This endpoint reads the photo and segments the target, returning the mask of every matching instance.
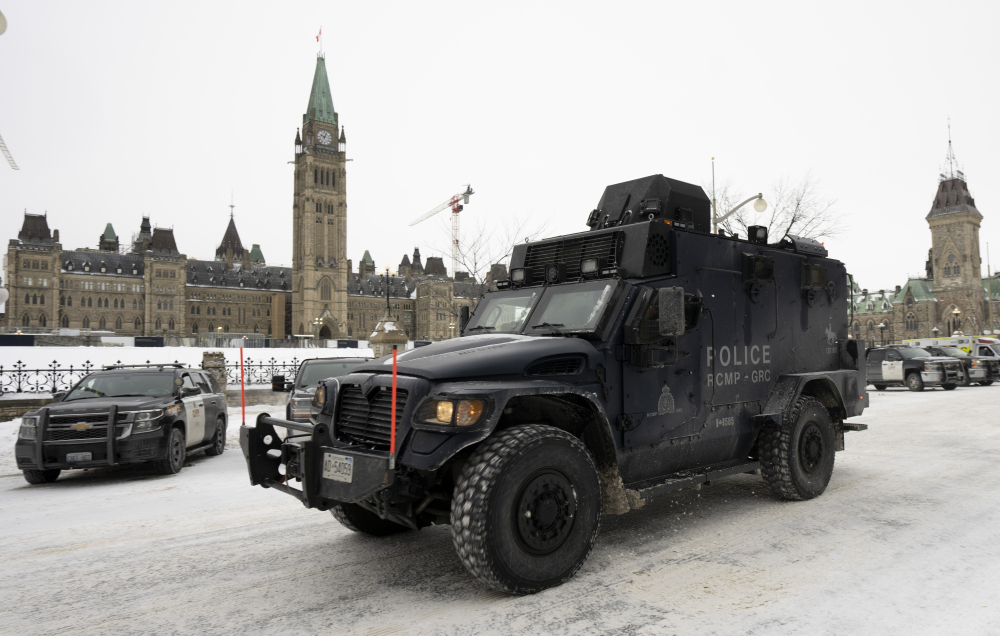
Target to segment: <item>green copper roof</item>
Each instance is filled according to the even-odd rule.
[[[304,118],[304,122],[312,120],[336,125],[336,115],[327,76],[324,57],[318,57],[308,106]]]
[[[249,259],[251,262],[255,262],[264,263],[265,261],[260,248],[259,244],[253,244],[252,249],[250,253]]]
[[[107,223],[103,236],[103,239],[111,241],[117,241],[117,236],[114,231],[111,223]]]
[[[362,261],[364,261],[368,266],[373,267],[374,267],[374,262],[368,250],[366,250],[363,256]]]
[[[913,298],[916,302],[929,301],[936,301],[936,298],[932,292],[931,285],[931,281],[923,279],[910,279],[892,299],[892,303],[900,302],[904,302],[908,292],[912,293]]]

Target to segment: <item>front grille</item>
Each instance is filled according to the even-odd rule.
[[[98,439],[106,439],[106,434],[107,426],[94,426],[88,429],[78,430],[70,428],[68,423],[61,425],[51,425],[46,430],[45,441],[65,441],[78,440],[82,441]],[[120,437],[124,432],[126,425],[118,425],[116,428],[116,437]]]
[[[603,267],[617,267],[623,232],[615,232],[529,245],[525,257],[524,268],[535,268],[540,273],[546,264],[562,262],[566,264],[566,280],[572,280],[580,277],[580,263],[582,259],[593,258],[603,259]]]
[[[525,372],[527,376],[575,375],[580,373],[583,365],[583,359],[575,357],[566,357],[540,361],[534,363],[527,368]]]
[[[373,392],[370,399],[365,397],[358,385],[346,385],[341,392],[340,408],[336,422],[336,430],[339,436],[346,441],[388,448],[391,435],[391,411],[392,403],[390,387],[380,387]],[[407,398],[407,391],[397,388],[396,404],[397,432]]]
[[[80,414],[75,415],[53,414],[50,415],[50,425],[56,425],[63,424],[68,425],[78,423],[99,423],[106,424],[109,417],[109,412],[102,413]],[[119,412],[116,420],[121,421],[125,420],[128,414]]]

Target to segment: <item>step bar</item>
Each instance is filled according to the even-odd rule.
[[[626,488],[637,490],[640,496],[647,504],[662,495],[686,488],[706,484],[721,478],[743,473],[750,473],[760,468],[760,463],[756,461],[737,460],[735,461],[671,474],[660,480],[641,482],[635,485],[626,486]]]

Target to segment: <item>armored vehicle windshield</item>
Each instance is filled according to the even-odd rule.
[[[488,294],[482,301],[473,316],[467,331],[472,334],[485,332],[492,333],[518,333],[522,329],[524,322],[541,293],[540,289],[530,289],[504,292],[496,292]]]
[[[91,398],[145,396],[170,396],[174,390],[174,375],[172,371],[162,373],[107,373],[93,374],[80,383],[64,398],[63,402]]]
[[[580,283],[568,284],[546,287],[536,310],[531,314],[530,325],[524,329],[524,334],[535,335],[547,332],[563,333],[570,332],[592,332],[596,330],[619,284],[619,280],[599,280]]]

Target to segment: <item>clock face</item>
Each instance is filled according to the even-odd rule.
[[[330,133],[325,130],[321,130],[317,135],[317,139],[320,144],[325,145],[329,145],[332,141],[332,137]]]

